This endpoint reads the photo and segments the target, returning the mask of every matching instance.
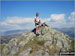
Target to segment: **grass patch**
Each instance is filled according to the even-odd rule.
[[[56,52],[55,47],[51,47],[53,48],[49,49],[49,54],[54,54]]]
[[[43,40],[39,40],[39,37],[34,36],[32,41],[31,39],[25,46],[20,48],[18,52],[16,52],[14,56],[18,56],[19,53],[26,50],[28,48],[32,48],[32,51],[31,49],[30,54],[35,53],[35,51],[40,49],[44,50],[45,49],[44,45],[45,41]],[[21,38],[21,40],[22,40],[22,39]]]
[[[22,51],[27,49],[28,48],[32,48],[32,51],[31,49],[30,53],[34,53],[32,52],[39,49],[45,49],[44,46],[45,41],[43,40],[39,40],[39,37],[34,36],[32,41],[31,39],[24,47],[20,48],[20,51],[18,53]]]
[[[34,40],[32,42],[34,43],[35,41],[35,44],[39,45],[44,46],[45,42],[45,40],[39,40],[39,37],[34,37]]]
[[[38,44],[42,46],[44,46],[45,41],[43,40],[39,40],[41,41],[37,41],[37,45]]]
[[[6,44],[0,44],[0,53],[1,53]]]
[[[39,40],[39,37],[34,36],[32,41],[31,39],[25,46],[26,48],[30,47],[34,48],[32,47],[43,46],[44,46],[45,41],[43,40]]]

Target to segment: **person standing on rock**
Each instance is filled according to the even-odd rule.
[[[37,11],[36,16],[34,19],[35,24],[36,28],[36,34],[39,34],[39,28],[41,25],[41,20],[39,16],[39,13]]]

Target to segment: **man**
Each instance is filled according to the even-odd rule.
[[[36,17],[34,19],[35,24],[36,28],[36,34],[39,34],[39,28],[41,25],[41,21],[39,15],[39,13],[36,13]]]

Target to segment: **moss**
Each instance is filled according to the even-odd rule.
[[[35,41],[35,44],[39,45],[44,46],[45,42],[45,40],[39,40],[39,37],[34,37],[33,44]]]
[[[1,53],[6,44],[0,44],[0,53]]]
[[[41,41],[37,41],[37,44],[44,46],[45,41],[43,40],[39,40]]]
[[[33,50],[31,50],[30,53],[31,55],[33,52]]]

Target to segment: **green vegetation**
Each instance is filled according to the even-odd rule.
[[[75,39],[71,39],[72,41],[70,46],[72,47],[69,49],[69,52],[75,52],[74,46],[75,48],[74,42],[75,44]]]
[[[20,36],[22,37],[16,38],[17,39],[17,43],[18,43],[24,39],[25,39],[24,36]]]
[[[25,46],[20,48],[21,49],[17,52],[16,53],[14,56],[18,56],[19,52],[20,52],[27,49],[28,48],[32,48],[32,51],[31,49],[30,54],[34,53],[35,51],[39,49],[43,49],[44,51],[45,47],[44,46],[45,40],[39,40],[39,37],[34,36],[32,41],[31,39]]]
[[[52,48],[48,48],[49,50],[49,54],[52,54],[56,52],[56,48],[55,44],[53,44],[49,45],[53,47]]]
[[[40,46],[44,46],[45,40],[39,40],[39,37],[34,36],[32,41],[31,39],[25,46],[25,48],[31,47],[32,48],[38,49]]]
[[[37,41],[37,44],[44,46],[45,41],[43,40],[39,41]]]
[[[33,49],[32,51],[31,49],[30,54],[33,53]]]
[[[52,47],[47,47],[49,50],[48,54],[49,53],[51,55],[53,55],[55,53],[59,54],[60,50],[60,48],[55,45],[57,44],[51,44],[50,46]]]
[[[6,44],[0,44],[0,53],[1,53]]]

